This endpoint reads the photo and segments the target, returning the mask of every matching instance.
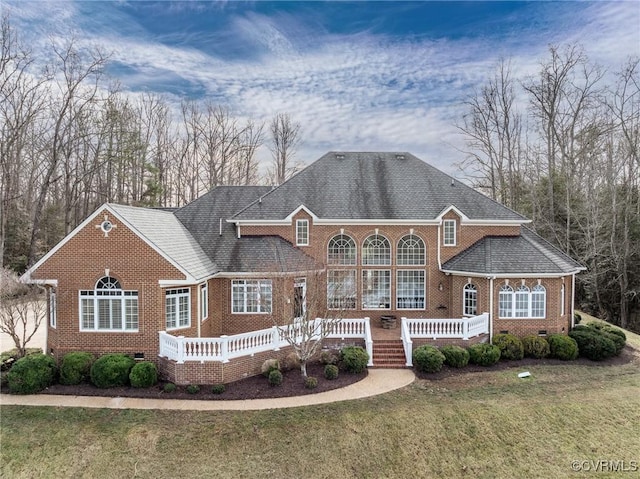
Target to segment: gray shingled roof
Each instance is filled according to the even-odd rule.
[[[238,186],[219,186],[193,202],[177,210],[174,214],[190,232],[202,249],[217,266],[219,271],[232,272],[302,271],[316,269],[318,266],[313,259],[280,237],[261,236],[237,238],[235,225],[225,221],[236,212],[261,196],[271,191],[272,187]]]
[[[199,280],[217,271],[216,267],[187,229],[177,218],[173,212],[157,209],[135,207],[109,203],[109,207],[119,215],[136,231],[159,250],[174,261],[195,279]]]
[[[570,274],[585,269],[578,263],[527,228],[523,227],[520,236],[499,237],[495,236],[485,237],[442,265],[442,270],[446,272],[460,272],[491,275],[510,274]]]
[[[396,153],[330,152],[275,189],[265,194],[260,201],[256,201],[234,216],[233,220],[271,220],[284,219],[302,204],[320,218],[333,219],[406,219],[429,220],[437,218],[443,211],[453,205],[470,219],[526,221],[524,217],[456,180],[409,153]]]

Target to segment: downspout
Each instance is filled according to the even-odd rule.
[[[575,326],[574,322],[575,314],[575,274],[576,273],[572,274],[572,286],[571,305],[570,312],[571,316],[570,320],[571,328],[572,330]]]
[[[494,302],[494,284],[495,276],[489,277],[490,283],[490,296],[489,301],[490,305],[489,310],[489,341],[491,344],[493,337],[493,332]]]
[[[439,226],[438,224],[437,239],[437,255],[438,267],[440,271],[442,271],[441,264],[441,228],[442,220],[441,218]]]
[[[196,288],[197,311],[197,315],[196,319],[197,323],[197,337],[200,338],[201,336],[201,290],[201,286],[199,283]]]

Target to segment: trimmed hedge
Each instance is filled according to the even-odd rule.
[[[548,341],[543,337],[532,335],[522,338],[522,342],[525,356],[534,358],[538,359],[542,359],[550,355],[550,349]]]
[[[445,356],[445,364],[455,368],[461,368],[467,366],[469,359],[469,352],[465,349],[459,346],[453,345],[448,345],[440,348],[441,353]]]
[[[620,354],[624,348],[626,344],[626,336],[624,332],[620,329],[614,327],[608,324],[592,322],[584,326],[581,325],[574,328],[574,330],[585,327],[591,329],[600,333],[614,342],[616,349],[616,355]]]
[[[131,370],[129,377],[130,382],[133,387],[140,388],[147,388],[156,384],[158,379],[157,369],[155,363],[144,361],[135,364]]]
[[[32,394],[40,391],[51,385],[55,382],[57,374],[57,367],[55,359],[48,355],[40,353],[26,356],[17,360],[8,373],[6,378],[10,392],[16,394]]]
[[[97,388],[107,388],[125,386],[129,385],[129,375],[135,364],[135,360],[130,356],[119,353],[114,354],[109,354],[102,356],[95,361],[92,366],[90,372],[91,381]]]
[[[486,343],[480,343],[471,346],[468,348],[470,363],[482,366],[491,366],[495,364],[499,361],[501,354],[500,348],[494,345]]]
[[[342,348],[340,354],[342,366],[343,365],[347,372],[354,373],[360,373],[366,369],[369,360],[369,356],[366,350],[358,346],[349,346]]]
[[[524,356],[524,348],[521,340],[512,334],[497,334],[493,337],[492,344],[500,348],[500,358],[506,360],[521,360]]]
[[[339,369],[336,365],[332,364],[327,364],[324,369],[324,374],[326,379],[331,380],[333,380],[337,378],[339,374]]]
[[[613,340],[608,337],[604,332],[586,327],[575,329],[569,333],[569,337],[575,340],[578,346],[579,355],[594,361],[600,361],[608,359],[616,355],[616,345]]]
[[[553,334],[548,337],[548,341],[550,349],[550,355],[551,357],[563,360],[575,360],[578,356],[578,346],[575,340],[571,337],[560,334]]]
[[[422,345],[413,350],[412,357],[414,366],[418,371],[428,373],[434,373],[440,371],[445,360],[445,355],[439,350],[436,347],[428,345]]]
[[[93,364],[96,359],[93,354],[86,352],[71,352],[64,355],[61,362],[59,383],[65,385],[76,385],[90,380],[90,371]]]

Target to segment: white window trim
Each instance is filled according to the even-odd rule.
[[[209,315],[208,306],[208,299],[209,301],[208,292],[208,287],[207,283],[202,283],[204,284],[199,285],[199,307],[200,321],[203,322],[207,319]]]
[[[362,269],[362,293],[361,298],[362,306],[362,310],[391,310],[392,308],[391,286],[392,282],[392,278],[391,269]],[[388,272],[389,274],[388,288],[389,307],[365,307],[364,304],[365,290],[364,292],[365,285],[364,274],[368,272]]]
[[[396,273],[396,310],[401,311],[413,311],[426,310],[427,304],[427,296],[426,291],[427,275],[425,269],[398,269]],[[419,308],[402,308],[398,307],[398,293],[400,289],[399,285],[400,273],[405,272],[421,272],[424,274],[423,279],[423,307]]]
[[[191,290],[190,288],[176,288],[174,289],[169,289],[165,290],[165,323],[166,331],[185,329],[191,327],[191,300],[190,296]],[[169,318],[167,314],[166,306],[169,299],[170,299],[174,302],[176,319],[175,320],[176,326],[169,327]],[[180,324],[180,299],[185,297],[187,298],[187,324]]]
[[[272,314],[273,308],[273,285],[272,280],[268,279],[247,280],[243,279],[235,279],[231,281],[231,314],[238,315],[267,315]],[[269,311],[262,311],[262,306],[261,302],[258,302],[258,307],[259,311],[251,312],[253,311],[247,311],[247,288],[246,290],[247,283],[252,283],[254,282],[258,283],[258,288],[260,289],[263,283],[268,284],[271,290],[271,302]],[[234,311],[234,303],[233,299],[234,283],[241,283],[244,285],[243,302],[243,307],[244,311]]]
[[[468,317],[472,317],[477,315],[478,294],[478,290],[477,286],[473,283],[467,283],[463,288],[463,305],[462,303],[463,316]],[[466,310],[466,298],[467,292],[471,292],[475,293],[475,297],[476,313],[468,313]],[[472,286],[476,289],[470,290],[468,286]]]
[[[425,266],[427,257],[426,244],[420,236],[410,233],[411,234],[404,235],[399,239],[396,245],[396,265],[401,266]],[[404,248],[400,245],[407,237],[414,238],[421,243],[422,252],[422,256],[423,260],[419,263],[401,262],[401,256],[405,257],[404,256]]]
[[[96,290],[81,290],[78,292],[79,316],[79,330],[83,332],[90,332],[107,333],[111,332],[134,333],[139,331],[139,308],[137,312],[138,318],[138,327],[134,329],[126,329],[127,320],[126,315],[126,300],[136,299],[138,309],[139,307],[138,291],[115,290],[110,291],[119,291],[120,294],[114,295],[107,295],[101,296],[96,294]],[[122,328],[98,328],[99,320],[99,316],[98,300],[106,298],[113,299],[121,299],[121,312]],[[92,300],[93,304],[94,328],[85,328],[83,325],[83,300]]]
[[[297,219],[296,222],[296,246],[309,246],[309,220],[305,219]],[[305,236],[300,234],[301,226],[304,230]]]
[[[358,299],[357,295],[358,287],[358,270],[354,269],[332,269],[327,272],[327,310],[357,310],[358,304]],[[334,298],[329,295],[329,289],[330,285],[329,280],[329,274],[332,272],[350,272],[353,276],[354,289],[353,292],[354,305],[353,308],[341,307],[333,307],[329,305],[333,303]],[[348,299],[348,296],[343,297]]]
[[[367,236],[362,243],[361,252],[361,256],[362,266],[374,267],[377,266],[391,266],[393,257],[393,250],[391,241],[384,235],[379,233],[375,233]],[[385,262],[376,262],[371,258],[381,258],[381,256],[373,257],[364,253],[367,251],[366,243],[373,237],[378,237],[383,239],[387,243],[389,252],[388,255],[388,259],[385,259]]]
[[[49,327],[56,329],[57,327],[57,297],[55,289],[51,288],[49,291]]]
[[[560,316],[564,316],[566,312],[565,310],[566,308],[566,293],[565,286],[564,282],[561,286],[560,296],[561,298],[560,312]]]
[[[443,222],[443,246],[449,247],[453,247],[457,245],[457,220],[453,219],[444,219]],[[453,242],[448,242],[447,233],[447,225],[450,225],[453,224]]]
[[[357,251],[358,247],[356,242],[353,237],[345,233],[341,233],[331,237],[327,244],[327,249],[326,264],[333,266],[355,266],[358,264]],[[334,260],[330,260],[331,243],[340,236],[347,238],[353,244],[353,248],[354,254],[353,259],[349,262],[338,262]]]
[[[547,292],[545,287],[541,285],[544,289],[544,291],[535,291],[530,287],[528,292],[518,291],[518,288],[512,288],[513,292],[506,292],[500,291],[498,303],[499,311],[499,319],[514,319],[518,320],[537,319],[546,319],[546,314]],[[528,308],[525,316],[516,316],[516,295],[528,294]],[[511,316],[504,316],[500,315],[500,295],[508,293],[511,297]],[[532,314],[533,308],[533,298],[534,294],[543,294],[544,301],[543,302],[544,307],[543,308],[542,316],[535,316]]]

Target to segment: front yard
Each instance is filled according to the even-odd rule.
[[[397,477],[559,478],[592,476],[598,467],[597,477],[622,477],[613,468],[633,468],[640,460],[640,358],[630,363],[615,366],[574,364],[526,366],[532,377],[519,380],[519,368],[465,373],[436,380],[424,379],[396,392],[364,400],[284,410],[249,412],[204,412],[67,409],[2,406],[1,477],[80,477],[95,478],[147,477],[160,478],[185,477],[355,477],[364,478]],[[640,350],[640,337],[628,333],[629,343]]]

